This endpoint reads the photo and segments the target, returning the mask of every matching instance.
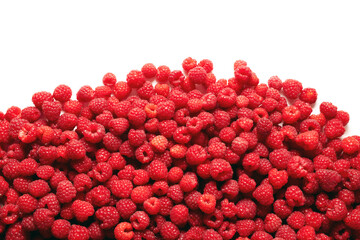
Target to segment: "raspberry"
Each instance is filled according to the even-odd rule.
[[[30,122],[32,123],[36,121],[40,118],[41,114],[41,112],[35,107],[25,107],[21,112],[21,118],[25,119]]]
[[[40,208],[36,210],[33,215],[35,224],[39,230],[49,230],[51,227],[54,221],[54,213],[48,209],[42,208]]]
[[[3,206],[2,207],[0,210],[0,219],[2,222],[3,223],[8,225],[13,224],[16,222],[19,216],[19,208],[17,205],[11,204],[7,204]]]
[[[288,174],[285,170],[281,170],[279,171],[275,168],[273,168],[273,169],[269,171],[268,176],[270,184],[272,185],[274,189],[281,189],[288,181]]]
[[[302,89],[303,89],[302,85],[299,81],[291,79],[288,79],[284,81],[283,86],[284,95],[288,98],[290,99],[294,99],[298,98],[301,93]]]
[[[89,239],[89,232],[87,228],[83,226],[79,225],[77,225],[73,224],[72,226],[71,224],[71,228],[68,235],[68,239],[71,240],[76,240],[80,239],[87,240]]]
[[[326,124],[324,128],[324,132],[327,138],[332,139],[339,137],[343,135],[345,131],[345,129],[341,121],[337,119],[330,119]]]
[[[133,70],[129,72],[126,79],[128,85],[132,88],[139,88],[144,84],[145,80],[145,78],[142,72],[137,70]]]
[[[293,185],[291,186],[290,186],[286,189],[285,196],[287,204],[292,207],[297,206],[297,207],[302,206],[305,204],[305,199],[304,195],[302,191],[298,186]]]
[[[105,230],[110,229],[116,226],[120,219],[120,216],[118,212],[115,207],[109,206],[104,206],[97,210],[95,213],[96,218],[100,221],[100,228]]]
[[[103,77],[102,81],[105,86],[113,87],[115,85],[116,81],[116,76],[112,73],[106,73]]]
[[[75,199],[76,194],[76,190],[72,183],[69,181],[66,180],[64,181],[59,182],[58,187],[57,185],[56,195],[60,203],[67,203],[71,202],[74,197]]]
[[[71,225],[69,221],[62,219],[58,219],[54,221],[51,227],[51,232],[55,238],[64,239],[68,237],[71,227]]]
[[[296,122],[300,118],[301,114],[301,113],[297,107],[295,106],[286,106],[282,111],[282,113],[283,121],[288,124],[292,124]]]
[[[177,205],[175,205],[171,210],[170,212],[170,216],[171,222],[179,226],[184,226],[188,220],[189,214],[188,208],[185,206],[181,204]]]
[[[326,217],[333,221],[339,221],[343,220],[346,216],[348,212],[346,206],[346,205],[342,200],[335,198],[329,202],[328,207],[326,213]]]
[[[94,210],[93,206],[88,202],[79,200],[76,200],[72,203],[71,208],[72,210],[76,219],[81,222],[83,222],[87,221],[87,219],[93,215],[95,211]]]
[[[273,203],[274,201],[273,193],[273,189],[271,185],[269,184],[260,184],[255,190],[252,195],[261,205],[269,205]]]
[[[66,145],[66,156],[70,159],[79,160],[77,159],[82,159],[85,155],[86,151],[85,147],[82,142],[81,142],[78,140],[72,139],[74,140],[70,140]]]
[[[315,239],[315,235],[316,235],[314,228],[310,226],[305,226],[301,228],[297,233],[297,239],[301,240],[314,239]]]
[[[213,212],[214,212],[215,208],[216,202],[215,196],[211,194],[204,194],[198,198],[198,205],[201,211],[203,211],[205,213],[209,214]]]
[[[223,181],[227,180],[231,178],[233,174],[233,171],[230,164],[225,160],[223,159],[215,159],[211,161],[210,169],[210,173],[212,178],[217,181]]]
[[[333,191],[336,187],[341,181],[341,175],[335,171],[326,169],[320,169],[316,171],[316,177],[318,181],[320,186],[324,191],[329,192]]]
[[[47,195],[40,199],[38,204],[38,208],[43,208],[47,207],[50,210],[56,215],[60,213],[60,204],[55,194],[51,193]]]
[[[43,92],[38,92],[34,94],[33,93],[32,100],[33,104],[38,108],[41,109],[42,106],[44,101],[51,101],[52,99],[52,94],[48,92],[42,91]]]
[[[54,89],[53,95],[54,99],[60,102],[65,102],[70,100],[72,93],[72,91],[70,87],[66,85],[63,84],[58,86]]]
[[[167,82],[169,76],[171,72],[170,68],[164,65],[157,67],[156,79],[159,83],[163,83]]]
[[[129,240],[133,239],[134,235],[133,229],[131,224],[127,222],[124,222],[120,223],[116,226],[114,231],[115,237],[118,240]]]
[[[337,112],[337,107],[332,104],[333,103],[327,102],[322,102],[320,105],[320,112],[328,119],[334,118],[336,116]]]
[[[251,235],[254,231],[255,229],[255,222],[252,220],[240,220],[236,222],[237,233],[238,232],[241,238],[242,237],[247,237]]]
[[[289,217],[288,217],[286,221],[287,221],[288,225],[294,229],[298,230],[304,226],[305,226],[305,218],[304,214],[298,211],[294,211],[296,212],[291,213]]]
[[[37,198],[43,197],[44,196],[48,193],[50,192],[50,188],[47,182],[43,180],[34,180],[36,181],[32,181],[29,185],[29,193],[33,196]]]
[[[220,234],[213,229],[208,229],[206,230],[205,230],[203,234],[203,238],[201,239],[206,240],[212,240],[210,239],[217,240],[221,240],[222,238]]]
[[[248,149],[249,143],[246,139],[239,137],[237,137],[232,141],[231,146],[231,150],[235,153],[239,155],[243,154]]]
[[[316,102],[318,94],[317,93],[315,89],[313,88],[304,88],[301,93],[299,97],[300,99],[301,100],[310,104],[312,104]]]
[[[42,105],[42,107],[43,113],[48,120],[54,122],[58,120],[61,112],[61,104],[58,102],[57,101],[53,102],[48,101],[44,101],[44,102]]]
[[[354,137],[347,137],[342,140],[341,145],[344,152],[348,154],[352,154],[358,151],[360,147],[360,144],[358,140]]]
[[[240,192],[244,193],[248,193],[253,191],[254,189],[255,191],[256,184],[257,183],[246,174],[242,174],[239,176],[238,183]]]
[[[260,164],[260,158],[258,154],[256,153],[249,153],[244,156],[242,164],[245,171],[251,172],[257,170],[259,168]]]
[[[281,218],[280,218],[275,214],[271,213],[267,215],[266,216],[264,220],[264,227],[265,231],[269,232],[270,233],[276,232],[279,227],[281,226],[282,222]]]
[[[187,149],[186,156],[186,160],[188,164],[193,165],[198,165],[204,162],[205,162],[206,158],[207,158],[207,154],[204,148],[199,145],[195,144]]]
[[[129,96],[129,95],[131,91],[131,87],[125,82],[117,82],[114,87],[114,94],[117,99],[122,100]]]
[[[183,60],[185,61],[182,62],[182,66],[185,72],[187,72],[193,68],[197,66],[197,61],[194,59],[190,57],[187,58]]]
[[[161,235],[164,240],[173,240],[177,239],[180,233],[180,232],[177,226],[171,222],[166,222],[161,225],[160,233]]]
[[[151,189],[150,187],[146,186],[136,186],[131,193],[131,199],[134,203],[141,204],[147,199],[151,197],[152,194]]]

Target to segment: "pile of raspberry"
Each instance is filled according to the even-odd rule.
[[[145,64],[140,70],[131,70],[124,81],[118,81],[113,73],[107,73],[103,78],[103,85],[93,88],[87,85],[82,87],[72,99],[72,90],[67,85],[59,85],[52,93],[44,91],[35,93],[32,98],[33,106],[22,109],[15,106],[0,114],[0,238],[8,240],[43,239],[96,240],[107,239],[128,240],[133,239],[236,240],[301,240],[360,239],[360,136],[342,137],[350,115],[328,102],[320,103],[320,114],[311,113],[318,94],[314,88],[304,88],[299,81],[291,79],[283,81],[276,76],[270,78],[267,85],[261,82],[245,61],[239,60],[234,63],[234,77],[227,79],[216,79],[211,61],[206,59],[199,62],[189,57],[182,62],[183,71],[173,70],[166,66],[155,67],[152,63]]]

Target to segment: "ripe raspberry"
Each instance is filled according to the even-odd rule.
[[[156,79],[159,83],[163,83],[167,82],[169,76],[171,72],[170,68],[164,65],[157,67]]]
[[[117,80],[116,81],[116,76],[112,73],[106,73],[103,77],[102,81],[105,86],[113,87],[115,84]]]
[[[296,207],[303,206],[305,203],[305,197],[302,191],[298,186],[292,185],[287,188],[285,194],[286,202],[289,206],[293,207],[298,206]]]
[[[183,60],[185,61],[182,62],[182,66],[185,72],[187,72],[193,68],[197,66],[197,61],[194,59],[190,57],[187,58]]]
[[[299,230],[297,233],[297,239],[302,240],[315,239],[315,235],[316,235],[314,228],[310,226],[305,226],[300,229]]]
[[[290,99],[294,99],[298,98],[301,93],[302,89],[303,89],[302,85],[299,81],[291,79],[288,79],[284,81],[283,86],[284,95],[288,98]]]
[[[294,212],[290,214],[290,216],[286,219],[288,225],[294,229],[297,230],[305,226],[305,218],[304,214],[298,211],[294,211]]]
[[[133,70],[129,72],[126,79],[128,85],[132,88],[139,88],[144,84],[145,80],[145,78],[142,72],[137,70]]]
[[[180,231],[176,225],[171,222],[166,222],[161,225],[160,233],[161,235],[164,240],[173,240],[178,239],[179,234],[180,236]]]
[[[48,194],[39,200],[38,204],[38,208],[47,208],[53,212],[56,215],[60,213],[60,204],[54,193],[49,193],[51,194]]]
[[[253,191],[254,189],[255,191],[256,184],[255,180],[251,178],[246,174],[242,174],[239,176],[238,183],[240,192],[244,193],[248,193]]]
[[[49,230],[53,224],[54,220],[54,213],[48,209],[42,208],[40,208],[36,210],[33,215],[35,224],[39,230]]]
[[[77,225],[73,224],[72,226],[71,224],[71,228],[68,235],[68,239],[71,240],[79,240],[77,239],[88,240],[89,238],[89,232],[87,228],[83,226],[79,225]]]
[[[336,187],[341,181],[341,175],[335,171],[326,169],[320,169],[316,171],[316,177],[318,181],[320,186],[324,191],[329,192],[333,191]]]
[[[197,175],[191,172],[187,172],[182,178],[179,184],[182,191],[185,192],[190,192],[195,189],[198,185],[198,180]]]
[[[67,203],[71,202],[74,197],[75,199],[76,194],[76,190],[72,183],[70,181],[64,180],[66,181],[62,181],[58,184],[56,192],[56,195],[60,203]]]
[[[273,193],[273,189],[271,185],[269,184],[260,184],[255,190],[252,195],[261,205],[267,205],[265,206],[272,204],[274,201]]]
[[[186,160],[188,164],[193,165],[198,165],[204,162],[205,162],[206,158],[207,158],[207,154],[204,148],[199,145],[195,144],[188,148],[186,154]]]
[[[4,204],[0,210],[0,218],[1,222],[7,225],[13,224],[18,220],[19,214],[19,208],[17,205],[13,204]]]
[[[25,119],[30,122],[32,123],[36,121],[40,118],[41,114],[41,113],[38,108],[34,107],[25,107],[21,112],[21,118]]]
[[[255,228],[255,222],[252,220],[240,220],[236,222],[237,232],[239,233],[240,237],[247,237],[251,235],[254,232]]]
[[[354,137],[347,137],[342,140],[341,145],[344,152],[348,154],[352,154],[358,151],[360,147],[360,144],[358,140]]]
[[[230,164],[226,160],[222,159],[215,159],[211,161],[210,169],[210,173],[212,178],[217,181],[223,181],[227,180],[231,178],[233,174],[233,171]]]
[[[236,64],[236,66],[234,64],[234,67],[236,67],[234,70],[234,74],[236,79],[238,80],[240,84],[244,84],[248,83],[251,77],[252,73],[251,69],[245,65],[240,65]]]
[[[189,211],[187,207],[185,205],[179,204],[180,205],[176,205],[171,209],[170,214],[170,216],[171,222],[179,226],[183,226],[187,223],[189,215]]]
[[[55,238],[64,239],[68,237],[71,227],[71,225],[69,221],[62,219],[58,219],[54,221],[51,227],[51,232]]]
[[[275,214],[271,213],[267,215],[266,216],[264,220],[264,227],[265,231],[269,232],[270,233],[276,232],[279,227],[281,226],[282,222],[281,218],[280,218]]]
[[[216,204],[216,200],[214,195],[210,194],[204,194],[198,198],[198,205],[201,211],[203,211],[205,213],[209,214],[213,212],[214,212]]]
[[[100,228],[106,230],[110,229],[116,226],[118,223],[120,219],[120,216],[116,208],[111,206],[104,206],[97,210],[95,213],[96,218],[100,221]]]
[[[61,103],[56,101],[52,102],[48,101],[44,101],[42,105],[42,108],[44,116],[50,121],[54,122],[57,121],[60,115],[61,111]]]
[[[53,95],[54,99],[60,102],[65,102],[70,100],[72,93],[72,91],[70,87],[66,85],[63,84],[58,86],[54,89]]]
[[[29,193],[33,196],[37,198],[43,197],[44,196],[48,193],[50,192],[50,188],[47,182],[43,180],[34,180],[36,181],[32,181],[29,185]]]
[[[333,221],[339,221],[343,220],[346,216],[348,212],[346,206],[346,204],[341,200],[337,198],[334,199],[329,202],[329,204],[326,213],[326,217]]]
[[[242,165],[245,171],[252,172],[258,169],[260,165],[260,158],[258,154],[256,153],[248,153],[250,154],[246,154],[243,159]]]
[[[316,102],[318,94],[317,93],[315,89],[313,88],[304,88],[301,93],[299,97],[300,99],[301,100],[310,104],[312,104]]]
[[[34,94],[33,93],[32,100],[33,104],[38,108],[41,109],[42,106],[44,101],[50,101],[54,98],[52,98],[52,94],[48,92],[42,91],[43,92],[38,92]]]
[[[151,187],[147,186],[136,186],[131,193],[131,199],[134,203],[138,204],[142,204],[146,199],[150,198],[152,194],[151,189]]]
[[[81,222],[83,222],[87,221],[89,217],[90,217],[95,214],[94,208],[89,202],[78,200],[76,200],[72,203],[71,208],[72,210],[76,219]]]
[[[327,138],[332,139],[339,137],[343,135],[345,131],[345,129],[341,121],[337,119],[330,119],[326,124],[324,128],[324,132]]]
[[[281,170],[279,171],[275,168],[273,168],[273,169],[269,171],[268,176],[270,184],[272,185],[274,189],[281,189],[288,181],[288,174],[285,170]]]

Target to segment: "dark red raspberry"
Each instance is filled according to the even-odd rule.
[[[164,240],[173,240],[177,239],[180,233],[180,232],[177,226],[171,222],[166,222],[161,225],[160,233],[161,235]]]
[[[58,219],[54,221],[51,227],[51,232],[55,238],[64,239],[68,237],[71,227],[71,225],[69,221],[62,219]]]
[[[70,181],[64,180],[66,181],[62,181],[58,184],[56,192],[56,195],[60,203],[67,203],[71,202],[74,197],[75,199],[76,194],[76,190],[72,183]]]
[[[89,239],[89,232],[87,228],[83,226],[79,225],[77,225],[73,224],[72,226],[71,224],[71,228],[68,235],[68,239],[71,240],[76,240],[80,239],[87,240]]]
[[[116,226],[118,223],[120,219],[120,216],[116,208],[111,206],[104,206],[97,210],[95,213],[96,218],[100,221],[100,228],[106,230],[110,229]]]
[[[84,201],[80,200],[76,200],[72,203],[71,208],[72,210],[76,219],[81,222],[83,222],[87,221],[89,217],[90,217],[95,214],[94,208],[91,204],[91,203]]]

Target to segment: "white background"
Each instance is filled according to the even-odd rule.
[[[16,105],[22,108],[31,105],[31,97],[34,92],[44,90],[52,92],[58,84],[69,84],[75,93],[82,85],[99,86],[105,72],[113,72],[119,80],[125,80],[126,74],[133,69],[140,69],[145,62],[152,62],[157,66],[165,64],[172,69],[181,69],[182,60],[189,56],[200,60],[204,58],[212,59],[214,66],[214,72],[218,78],[230,78],[233,74],[233,62],[238,59],[246,60],[248,64],[257,74],[261,82],[266,82],[270,76],[277,75],[283,80],[290,78],[300,80],[304,87],[313,87],[317,89],[320,101],[331,101],[341,109],[348,111],[351,117],[349,128],[352,134],[359,134],[358,128],[360,120],[359,100],[360,62],[360,39],[359,35],[360,15],[356,1],[186,1],[176,1],[41,1],[0,1],[0,111],[5,112],[8,107]]]

